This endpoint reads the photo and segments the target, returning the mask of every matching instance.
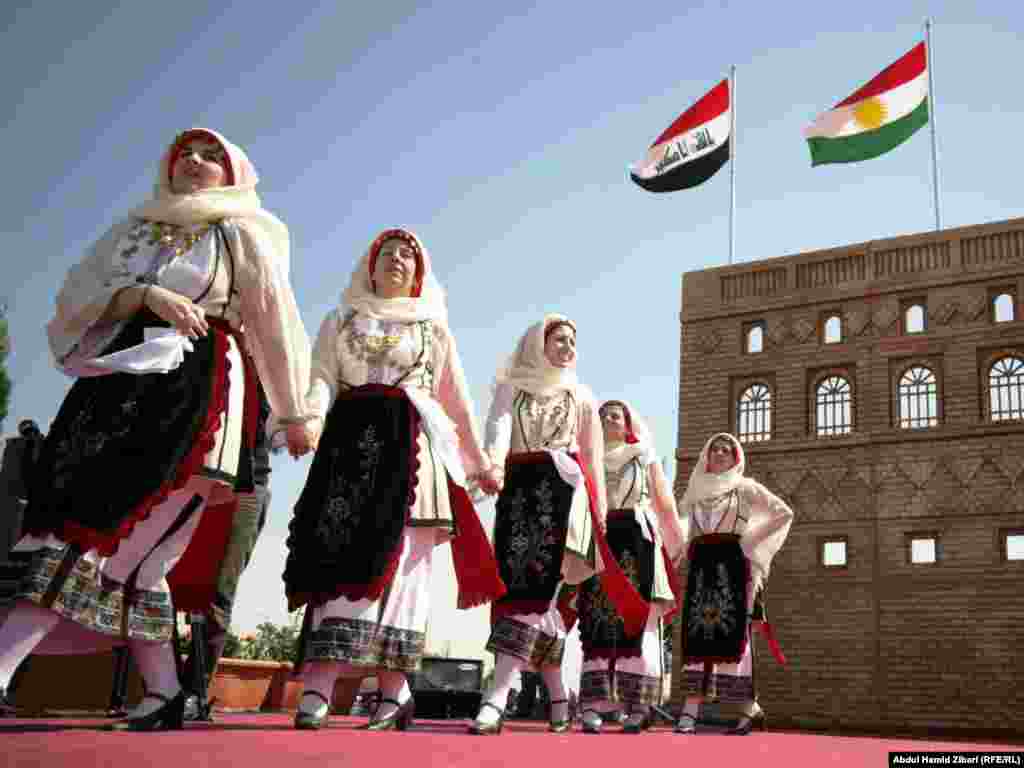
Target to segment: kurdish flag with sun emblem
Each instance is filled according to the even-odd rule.
[[[856,162],[880,156],[902,143],[928,122],[928,81],[926,47],[923,41],[846,99],[818,117],[805,131],[812,158],[812,167],[823,164]]]

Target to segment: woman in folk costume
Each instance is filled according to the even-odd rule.
[[[107,232],[67,275],[47,334],[57,365],[75,380],[47,435],[34,477],[25,535],[14,552],[32,560],[14,609],[0,630],[0,688],[6,685],[15,666],[29,653],[90,653],[128,644],[145,681],[146,696],[121,726],[134,730],[180,729],[184,704],[171,643],[174,616],[165,577],[185,551],[205,506],[218,504],[252,488],[251,444],[255,419],[255,374],[242,350],[247,348],[275,413],[286,423],[289,448],[296,455],[312,447],[304,395],[308,386],[309,344],[288,279],[288,229],[263,208],[254,190],[257,174],[242,150],[211,130],[195,129],[179,135],[162,157],[154,198]]]
[[[429,255],[417,236],[400,228],[378,234],[355,269],[340,306],[326,315],[314,347],[310,399],[323,432],[291,525],[284,578],[291,611],[306,604],[299,658],[306,686],[295,720],[296,728],[313,729],[323,727],[338,675],[377,675],[383,697],[368,730],[406,729],[412,718],[414,706],[406,675],[420,667],[429,615],[431,574],[435,546],[450,540],[459,588],[458,607],[469,608],[494,598],[504,591],[488,540],[465,489],[469,479],[481,477],[480,487],[495,492],[473,417],[473,409],[456,345],[448,325],[444,292],[433,273]]]
[[[625,704],[631,713],[624,723],[624,731],[638,734],[646,723],[650,707],[661,702],[663,675],[663,620],[673,612],[676,601],[675,570],[672,564],[682,556],[683,535],[673,494],[655,454],[652,435],[634,409],[621,400],[609,400],[600,407],[605,449],[604,464],[608,513],[606,538],[621,568],[650,606],[643,632],[629,637],[625,632],[622,621],[596,577],[583,583],[576,598],[584,658],[580,686],[583,731],[599,734],[605,716]]]
[[[744,477],[745,455],[739,440],[727,433],[714,435],[703,448],[680,506],[689,564],[682,628],[686,701],[675,731],[693,734],[702,701],[715,689],[721,702],[739,705],[743,715],[729,734],[746,736],[755,725],[764,728],[764,714],[757,702],[753,678],[753,646],[750,635],[752,620],[764,633],[778,661],[785,662],[769,626],[755,608],[755,600],[768,575],[773,558],[784,543],[794,516],[791,508],[757,481]]]
[[[576,325],[563,315],[550,314],[526,331],[508,365],[498,372],[486,429],[487,451],[493,464],[491,479],[502,489],[496,506],[495,551],[508,593],[492,605],[492,628],[487,647],[496,657],[494,683],[469,731],[476,734],[497,734],[502,729],[508,692],[521,669],[540,672],[551,696],[550,730],[561,733],[569,728],[568,703],[561,671],[567,628],[557,600],[561,585],[578,585],[598,571],[633,631],[641,631],[647,607],[615,563],[604,538],[605,504],[602,432],[594,396],[576,379]]]

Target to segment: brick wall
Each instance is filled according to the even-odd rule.
[[[990,422],[987,406],[989,366],[1007,352],[1024,358],[1024,321],[1020,320],[1024,287],[1024,218],[1011,221],[856,245],[685,274],[681,320],[681,378],[676,493],[679,499],[702,444],[715,431],[736,431],[736,397],[749,382],[766,382],[772,391],[772,439],[747,446],[748,472],[786,500],[797,514],[789,539],[775,561],[768,587],[768,612],[790,665],[780,668],[756,637],[758,696],[773,722],[811,728],[839,725],[875,729],[1019,730],[1024,703],[1024,562],[1003,561],[1001,531],[1024,527],[1024,421]],[[939,426],[918,431],[898,428],[897,381],[908,365],[929,365],[938,379]],[[850,382],[854,406],[852,433],[837,437],[815,437],[814,385],[825,373],[842,373]],[[940,557],[934,565],[908,564],[908,535],[936,535]],[[847,568],[824,568],[819,557],[825,536],[847,540]],[[927,307],[926,328],[922,334],[904,334],[902,314],[907,303],[921,299]],[[1015,296],[1016,320],[994,323],[991,299],[1004,290]],[[825,346],[821,336],[823,318],[833,312],[842,316],[843,342]],[[764,323],[764,350],[756,355],[744,351],[745,330],[754,322]],[[680,704],[680,673],[674,677],[673,701]]]

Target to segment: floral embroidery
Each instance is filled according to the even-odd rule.
[[[705,578],[707,571],[702,569],[695,574],[695,586],[690,597],[689,623],[687,629],[689,635],[703,635],[704,641],[713,641],[716,634],[727,637],[734,632],[739,618],[736,614],[736,599],[731,586],[726,567],[723,563],[718,563],[716,569],[717,580],[714,585],[705,586]]]
[[[506,560],[511,578],[510,589],[525,589],[545,581],[546,574],[560,552],[561,541],[557,535],[554,514],[554,499],[549,479],[545,477],[533,491],[536,502],[536,515],[527,514],[525,493],[520,487],[510,499],[503,503],[503,510],[508,516],[509,526],[508,553]]]
[[[53,483],[56,488],[63,488],[82,460],[98,456],[108,443],[121,439],[128,435],[138,417],[136,400],[132,399],[121,402],[103,402],[93,395],[86,402],[85,407],[75,415],[64,438],[57,443],[55,453]]]
[[[362,509],[366,502],[371,497],[376,486],[376,477],[382,446],[373,425],[369,425],[357,443],[358,459],[358,475],[354,482],[347,482],[341,472],[333,471],[326,505],[316,530],[318,537],[332,554],[338,554],[351,544],[358,522],[355,516],[357,510]],[[336,447],[331,454],[333,467],[339,467],[346,463],[340,448]]]
[[[587,610],[581,613],[581,633],[590,638],[601,638],[610,645],[618,645],[615,639],[621,636],[624,631],[624,622],[603,588],[601,588],[599,579],[595,578],[587,581],[584,588],[589,592]],[[623,550],[617,559],[623,572],[637,590],[641,589],[639,568],[636,554],[629,548]]]
[[[183,226],[147,221],[139,221],[121,237],[116,248],[119,260],[113,271],[113,277],[124,279],[133,277],[137,283],[156,283],[159,272],[174,259],[187,253],[211,231],[211,224]],[[109,287],[113,282],[108,280],[105,284]]]
[[[567,447],[571,444],[575,433],[577,419],[575,401],[570,392],[561,392],[547,396],[535,395],[522,391],[518,416],[519,423],[526,450]]]
[[[344,348],[355,360],[368,366],[364,380],[360,377],[343,376],[347,384],[380,383],[393,385],[402,380],[416,384],[421,388],[432,391],[434,367],[431,360],[434,328],[430,321],[421,321],[413,324],[383,321],[377,321],[376,328],[365,330],[359,328],[352,322],[354,314],[345,319]]]

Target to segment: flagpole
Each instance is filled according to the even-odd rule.
[[[926,17],[925,24],[926,52],[926,62],[928,74],[928,116],[930,128],[933,182],[935,225],[936,232],[941,229],[938,162],[937,156],[936,121],[934,95],[932,43],[931,45],[931,19]]]
[[[730,154],[729,158],[730,174],[729,256],[729,264],[733,264],[735,244],[735,218],[736,200],[735,185],[736,123],[735,97],[736,77],[736,66],[732,65],[730,69],[730,85],[729,89],[730,101]]]

